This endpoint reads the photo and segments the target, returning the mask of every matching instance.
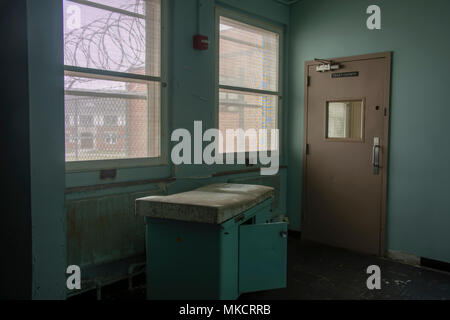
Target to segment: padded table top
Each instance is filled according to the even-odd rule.
[[[167,196],[154,196],[136,200],[136,214],[142,216],[154,218],[213,224],[220,224],[235,217],[270,198],[274,196],[274,189],[266,186],[234,184],[214,184],[188,192]]]

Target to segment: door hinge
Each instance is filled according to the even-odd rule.
[[[311,83],[311,77],[309,76],[307,76],[307,87],[309,87]]]
[[[309,155],[310,153],[310,145],[308,144],[306,144],[306,155]]]

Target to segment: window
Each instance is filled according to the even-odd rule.
[[[280,45],[282,32],[275,27],[262,25],[260,22],[253,25],[242,22],[244,19],[235,20],[232,13],[218,12],[218,40],[219,44],[218,55],[219,64],[218,71],[218,107],[219,127],[223,136],[219,144],[222,153],[234,153],[239,150],[252,151],[278,151],[278,144],[271,146],[271,139],[265,139],[259,136],[257,150],[251,150],[248,143],[244,146],[235,145],[234,150],[227,150],[226,131],[230,129],[234,130],[241,129],[245,131],[251,129],[259,130],[266,129],[270,133],[272,129],[279,129],[279,118],[281,93],[280,78]]]
[[[65,111],[66,115],[66,158],[68,166],[75,165],[79,168],[90,168],[86,162],[102,163],[107,168],[105,161],[112,160],[120,160],[123,166],[129,166],[131,159],[150,165],[162,162],[164,150],[161,141],[163,125],[163,96],[162,91],[165,86],[165,74],[162,61],[162,38],[163,5],[165,0],[63,0],[64,8]]]
[[[363,138],[363,124],[364,120],[363,101],[346,101],[342,102],[327,102],[327,139],[362,140]]]

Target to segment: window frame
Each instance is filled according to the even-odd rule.
[[[236,92],[244,93],[270,95],[278,97],[278,110],[277,119],[279,134],[278,149],[278,153],[280,157],[280,162],[283,154],[283,140],[284,132],[283,128],[284,118],[284,106],[283,102],[284,98],[284,79],[285,35],[285,31],[282,26],[238,12],[216,5],[215,12],[215,96],[214,120],[216,128],[220,128],[220,89],[229,90]],[[279,43],[278,54],[279,58],[278,65],[278,92],[271,91],[230,86],[220,84],[220,18],[223,17],[252,26],[266,30],[278,34],[279,38]],[[236,159],[243,152],[223,153],[220,150],[220,155],[225,158],[228,154],[234,154]],[[249,156],[250,152],[245,152],[246,160]],[[274,151],[268,150],[269,154]]]
[[[133,158],[106,160],[98,160],[65,162],[66,166],[66,173],[87,172],[115,169],[143,168],[147,167],[168,166],[168,57],[168,26],[168,0],[161,0],[161,17],[160,70],[160,77],[96,69],[64,65],[64,76],[74,76],[87,77],[96,79],[122,81],[131,81],[139,83],[146,83],[156,82],[160,83],[160,148],[160,157],[156,158]],[[81,5],[92,5],[92,7],[100,8],[114,12],[130,14],[117,8],[108,6],[85,0],[68,0]]]
[[[337,99],[327,99],[325,105],[325,124],[324,141],[332,143],[340,142],[341,143],[366,143],[366,136],[365,132],[366,124],[366,114],[367,110],[366,99],[364,96],[359,98],[350,98],[346,99],[341,98]],[[361,118],[361,138],[353,139],[355,138],[333,138],[329,137],[329,103],[341,103],[352,102],[361,102],[362,113]]]

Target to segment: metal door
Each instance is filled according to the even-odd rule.
[[[382,255],[385,247],[385,214],[389,115],[390,53],[385,53],[332,60],[306,63],[307,80],[305,104],[306,108],[305,156],[304,179],[305,186],[303,231],[306,238],[330,245],[370,254]]]

